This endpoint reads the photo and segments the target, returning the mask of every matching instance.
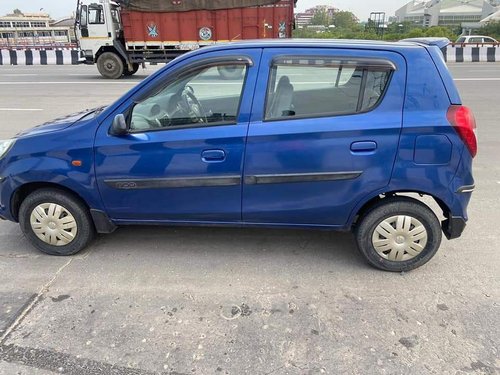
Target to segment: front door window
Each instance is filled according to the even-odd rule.
[[[187,73],[141,102],[135,105],[132,111],[130,126],[132,132],[141,132],[155,130],[164,130],[182,127],[198,127],[236,124],[246,72],[246,65],[222,65],[207,67]],[[232,79],[223,78],[221,73],[227,71],[238,71]]]

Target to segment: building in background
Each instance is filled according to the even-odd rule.
[[[58,21],[53,21],[47,13],[25,13],[18,12],[0,17],[0,47],[52,47],[65,46],[71,44],[74,39],[74,19],[68,18]]]
[[[497,7],[500,5],[500,1],[496,0],[443,0],[421,1],[414,0],[408,3],[396,11],[396,16],[399,22],[403,22],[408,21],[425,27],[436,26],[444,26],[459,27],[465,24],[478,24],[481,20],[497,11]]]
[[[338,10],[333,7],[325,5],[319,5],[309,9],[302,13],[296,13],[295,18],[296,27],[301,28],[306,27],[311,25],[314,17],[317,12],[323,12],[331,19]]]
[[[483,24],[489,22],[500,22],[500,6],[499,6],[497,11],[496,12],[481,20],[481,24]]]

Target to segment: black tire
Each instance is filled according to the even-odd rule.
[[[19,215],[19,221],[21,229],[26,236],[35,247],[46,254],[62,256],[75,254],[85,248],[93,239],[95,235],[95,228],[88,209],[82,202],[66,192],[58,189],[46,188],[37,190],[26,197],[20,206]],[[69,243],[62,245],[52,245],[39,238],[32,228],[31,220],[31,216],[35,208],[46,203],[53,203],[60,206],[71,215],[76,223],[76,233],[73,238]]]
[[[121,58],[116,54],[112,52],[106,52],[101,54],[97,60],[97,67],[100,73],[104,78],[111,79],[118,79],[123,75],[125,71],[124,64]]]
[[[128,67],[129,66],[125,66],[124,76],[131,76],[135,74],[139,69],[139,64],[137,63],[133,63],[132,66],[132,70],[130,71]]]
[[[223,79],[228,80],[235,80],[241,78],[244,68],[243,66],[219,66],[218,69],[219,74]]]
[[[436,253],[440,245],[442,237],[440,222],[432,210],[420,201],[406,197],[392,197],[384,199],[375,205],[363,215],[355,229],[355,234],[358,248],[370,265],[382,270],[396,272],[408,271],[419,267],[428,262]],[[425,228],[426,240],[424,247],[424,240],[410,241],[404,232],[398,232],[395,226],[391,225],[395,231],[393,241],[389,239],[391,235],[387,232],[388,236],[376,241],[387,241],[389,247],[393,249],[384,254],[383,248],[379,248],[384,257],[375,249],[373,238],[380,236],[378,232],[373,235],[378,226],[385,220],[390,221],[394,216],[403,215],[412,217],[410,228],[415,229],[413,219],[417,220]],[[411,242],[413,246],[421,244],[422,249],[417,255],[407,252],[407,241]],[[391,257],[399,256],[404,257],[400,260],[388,259],[393,250],[395,254]],[[397,242],[405,240],[404,244]]]

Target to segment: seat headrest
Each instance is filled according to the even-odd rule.
[[[277,90],[281,88],[283,88],[291,85],[290,80],[288,76],[282,76],[279,81],[277,86]]]

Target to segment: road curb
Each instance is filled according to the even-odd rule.
[[[19,50],[9,49],[0,49],[0,65],[75,65],[81,63],[79,50],[75,49],[55,49],[50,50],[24,49]]]
[[[457,45],[450,45],[442,49],[444,57],[447,62],[454,62],[458,63],[465,62],[500,62],[500,46],[479,46]]]

